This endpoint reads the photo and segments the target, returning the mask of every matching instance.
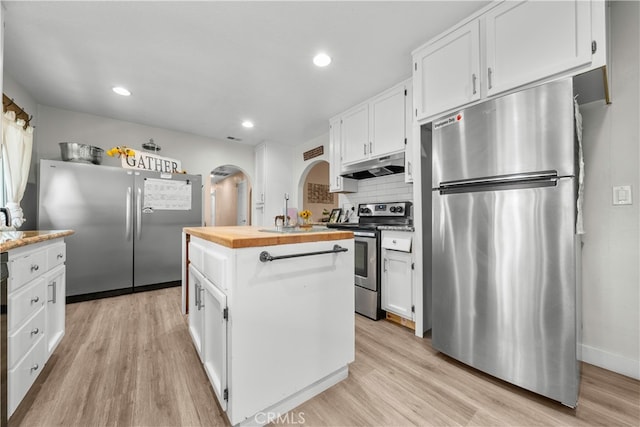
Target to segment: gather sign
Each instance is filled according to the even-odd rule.
[[[134,151],[134,155],[128,155],[121,156],[121,164],[123,168],[140,170],[153,171],[163,173],[168,173],[172,174],[183,173],[181,166],[181,162],[179,160],[168,158],[145,152]]]

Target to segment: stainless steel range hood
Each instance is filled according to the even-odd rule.
[[[404,152],[368,160],[358,163],[343,167],[341,176],[353,179],[364,179],[387,175],[399,173],[404,173],[405,169],[405,154]]]

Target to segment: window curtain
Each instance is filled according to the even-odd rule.
[[[10,210],[11,218],[11,229],[19,228],[25,221],[20,204],[24,194],[29,174],[31,159],[33,140],[33,129],[30,125],[24,128],[25,121],[21,119],[16,120],[16,115],[14,111],[9,111],[3,114],[2,125],[2,139],[1,148],[6,196],[6,207]]]

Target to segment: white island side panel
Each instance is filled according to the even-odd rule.
[[[249,248],[235,250],[233,273],[229,277],[234,285],[229,291],[229,344],[231,349],[228,369],[230,374],[228,415],[232,424],[236,424],[289,397],[315,382],[345,367],[354,360],[355,349],[354,298],[353,278],[354,264],[354,239]],[[274,256],[330,250],[336,243],[349,251],[342,253],[317,255],[264,262],[259,261],[259,253],[265,249]]]

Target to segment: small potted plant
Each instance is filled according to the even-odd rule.
[[[312,214],[311,211],[305,209],[305,210],[300,211],[298,215],[302,218],[302,223],[300,226],[304,228],[308,228],[312,226],[311,222],[311,218]]]

